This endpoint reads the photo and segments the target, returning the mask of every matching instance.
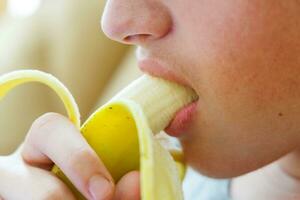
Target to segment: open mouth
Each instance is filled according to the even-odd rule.
[[[185,106],[178,111],[173,119],[165,130],[165,132],[169,135],[176,137],[180,137],[184,132],[191,122],[193,117],[196,112],[198,103],[198,100],[195,101]],[[182,78],[174,72],[169,69],[166,68],[160,64],[160,62],[154,59],[144,57],[144,58],[138,61],[138,65],[141,70],[146,73],[153,76],[165,79],[166,80],[172,81],[185,86],[190,87],[188,83]]]

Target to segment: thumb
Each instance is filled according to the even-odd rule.
[[[140,192],[140,173],[137,171],[132,171],[123,176],[117,184],[115,193],[114,200],[139,200],[141,199]]]

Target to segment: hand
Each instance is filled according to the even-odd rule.
[[[31,199],[32,200],[50,199],[52,200],[56,199],[75,200],[74,196],[64,183],[52,173],[50,171],[54,163],[60,168],[74,185],[87,199],[94,200],[98,199],[109,200],[136,200],[140,199],[139,177],[139,173],[135,171],[129,173],[122,177],[120,181],[115,185],[111,176],[101,161],[96,154],[73,124],[66,118],[58,114],[52,113],[48,113],[37,119],[31,127],[26,137],[24,142],[14,154],[6,157],[0,157],[0,199],[11,200]]]

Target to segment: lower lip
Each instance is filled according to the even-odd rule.
[[[164,131],[169,135],[176,137],[180,137],[186,130],[189,124],[190,123],[191,123],[193,116],[196,112],[198,101],[189,104],[177,112],[177,113],[169,125]]]

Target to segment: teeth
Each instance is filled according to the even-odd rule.
[[[181,108],[194,101],[198,99],[197,95],[192,89],[178,84],[173,82],[158,78],[147,75],[143,75],[141,78],[137,79],[115,96],[112,100],[121,99],[128,99],[132,100],[141,106],[145,115],[146,115],[149,125],[153,132],[153,133],[157,133],[162,130],[166,128],[174,116],[175,113]]]
[[[180,151],[169,151],[161,145],[158,139],[154,138],[153,133],[157,133],[165,128],[170,122],[178,110],[198,98],[195,92],[191,89],[169,81],[145,75],[135,81],[119,93],[107,103],[94,112],[80,128],[80,116],[77,105],[72,95],[64,85],[52,75],[36,70],[19,70],[0,76],[0,99],[8,92],[15,87],[23,83],[30,82],[39,82],[47,85],[57,93],[63,102],[65,106],[71,121],[78,127],[85,138],[101,159],[116,181],[127,172],[134,170],[140,170],[141,176],[141,192],[142,200],[183,200],[181,188],[180,175],[183,176],[185,168],[183,163],[181,163],[181,155]],[[55,164],[52,171],[66,183],[74,193],[79,200],[85,199],[72,184],[59,168]]]

